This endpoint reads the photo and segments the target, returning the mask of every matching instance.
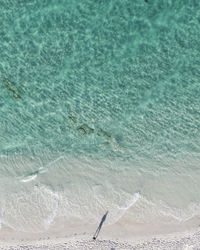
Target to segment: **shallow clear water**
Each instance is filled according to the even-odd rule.
[[[196,0],[173,1],[169,0],[151,0],[147,3],[141,0],[130,1],[126,0],[96,1],[42,1],[36,0],[26,1],[2,0],[0,12],[0,219],[2,223],[18,230],[35,232],[47,229],[57,217],[89,219],[90,223],[95,223],[106,210],[110,210],[108,222],[113,223],[121,217],[129,207],[136,208],[135,221],[143,222],[160,215],[172,218],[180,222],[200,214],[199,174],[200,150],[200,42],[200,2]]]

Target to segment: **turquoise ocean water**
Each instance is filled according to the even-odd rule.
[[[141,0],[81,1],[65,0],[0,0],[0,223],[16,230],[37,232],[46,230],[58,217],[68,221],[85,220],[89,223],[97,223],[106,210],[109,210],[108,224],[115,223],[130,207],[135,210],[135,222],[140,223],[160,218],[168,223],[170,219],[181,223],[200,215],[200,40],[200,2],[196,0],[151,0],[147,3]]]

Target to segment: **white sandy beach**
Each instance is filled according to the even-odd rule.
[[[2,228],[0,235],[0,249],[8,250],[29,249],[46,249],[50,250],[57,249],[68,249],[72,250],[75,249],[79,250],[84,249],[101,249],[105,250],[107,249],[111,250],[136,249],[167,249],[165,250],[174,249],[200,249],[200,238],[199,217],[185,223],[179,224],[171,224],[171,227],[161,223],[156,225],[155,223],[145,224],[134,224],[131,220],[131,211],[129,211],[116,223],[112,225],[103,225],[103,226],[97,240],[93,241],[92,237],[98,225],[86,225],[78,226],[78,222],[69,228],[66,225],[64,221],[60,220],[57,224],[54,223],[47,232],[39,234],[21,233],[23,232],[15,233],[8,228]],[[61,228],[62,234],[60,231]]]
[[[111,250],[120,249],[120,250],[127,249],[164,249],[168,250],[173,249],[200,249],[200,232],[186,232],[188,233],[165,235],[161,236],[157,236],[150,238],[138,238],[134,240],[134,235],[132,240],[128,240],[124,241],[120,239],[104,239],[103,234],[95,241],[91,239],[91,235],[88,234],[84,235],[75,235],[69,238],[49,239],[40,239],[32,241],[21,240],[19,243],[19,241],[1,242],[1,246],[0,249],[8,250],[29,249],[47,249],[51,250],[56,249],[91,249],[107,249]]]

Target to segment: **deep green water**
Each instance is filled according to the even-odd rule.
[[[111,206],[111,221],[115,220],[117,207],[125,209],[133,202],[137,193],[154,202],[162,198],[169,205],[188,208],[192,202],[199,205],[200,197],[197,191],[199,183],[198,175],[200,158],[200,3],[196,0],[149,0],[147,4],[141,0],[82,1],[32,0],[28,1],[16,0],[0,0],[0,7],[0,181],[1,185],[0,214],[3,222],[14,228],[27,229],[34,228],[31,221],[25,223],[18,216],[23,207],[20,202],[13,203],[13,217],[5,212],[12,204],[6,199],[11,193],[15,197],[26,197],[24,203],[29,204],[33,197],[43,197],[35,200],[36,214],[41,213],[44,206],[48,211],[50,217],[54,218],[56,214],[70,216],[78,213],[80,218],[88,213],[88,205],[90,201],[82,197],[81,186],[88,190],[88,197],[100,197],[93,205],[94,210],[103,212],[105,207]],[[179,191],[184,193],[176,205],[174,198]],[[52,209],[45,207],[47,200],[52,200]],[[188,215],[198,214],[195,209],[189,210]],[[86,207],[83,213],[78,212],[81,205]],[[66,204],[68,200],[68,205],[61,205],[61,195]],[[168,183],[175,177],[174,185]],[[31,182],[22,182],[28,180],[33,177]],[[163,172],[167,177],[163,181]]]

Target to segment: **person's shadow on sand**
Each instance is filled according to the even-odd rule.
[[[108,212],[108,210],[103,216],[99,225],[93,237],[93,240],[96,240],[100,231],[103,224],[106,219]]]

